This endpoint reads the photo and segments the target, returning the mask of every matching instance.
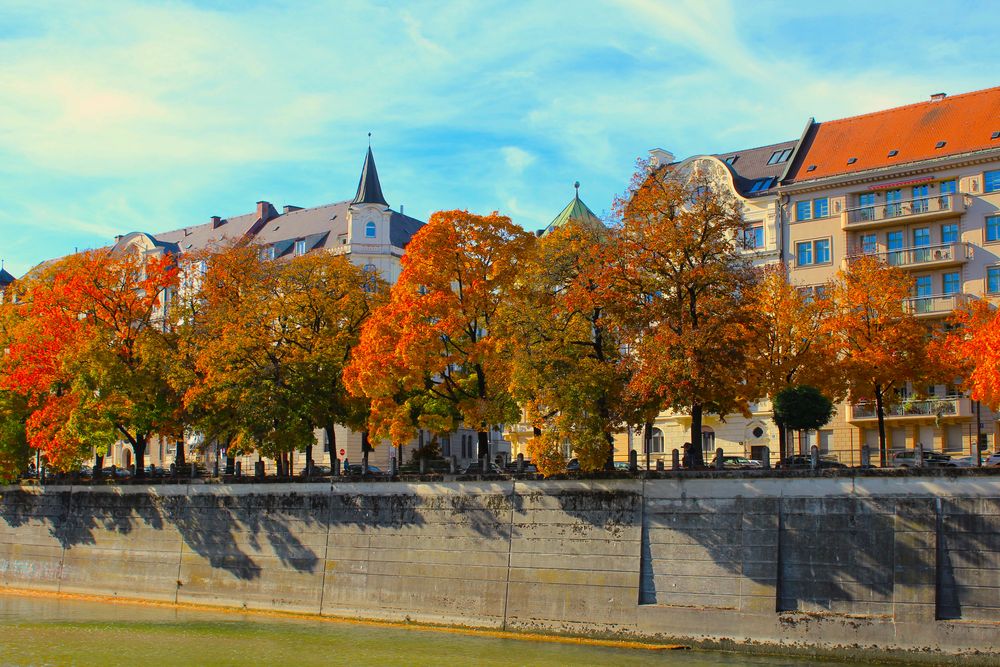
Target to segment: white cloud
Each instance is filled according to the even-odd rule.
[[[536,157],[531,153],[519,147],[513,146],[505,146],[500,149],[501,154],[507,166],[516,174],[521,174],[530,166],[536,162]]]

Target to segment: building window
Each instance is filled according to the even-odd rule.
[[[745,247],[748,249],[757,249],[764,246],[764,230],[763,225],[753,225],[745,231]]]
[[[951,224],[942,225],[941,230],[941,237],[942,243],[955,243],[959,241],[958,229],[958,225],[953,223]]]
[[[817,264],[829,263],[831,260],[830,245],[831,243],[829,239],[824,239],[815,241],[815,260]]]
[[[1000,293],[1000,266],[996,266],[987,268],[987,292],[991,294],[996,294]]]
[[[301,255],[305,254],[306,250],[306,244],[304,240],[297,240],[295,243],[295,255]]]
[[[774,151],[766,164],[770,165],[777,164],[785,162],[789,159],[791,155],[792,149],[784,149],[782,150]]]
[[[874,206],[876,197],[875,193],[865,193],[858,196],[859,209],[858,213],[859,217],[859,221],[867,221],[874,220],[875,216],[875,210]]]
[[[915,283],[915,296],[919,298],[924,297],[930,297],[932,293],[932,280],[931,276],[921,276],[916,278]]]
[[[863,254],[876,254],[878,247],[877,238],[877,234],[873,233],[863,234],[862,237],[861,249]]]
[[[801,221],[811,219],[812,216],[811,201],[803,201],[796,204],[796,220]]]
[[[365,226],[365,238],[376,238],[376,224],[372,221],[368,221]]]
[[[796,244],[796,262],[798,266],[805,266],[813,264],[812,249],[813,245],[811,241],[809,242],[801,242]]]
[[[951,273],[944,274],[943,279],[943,294],[947,295],[956,294],[961,291],[961,281],[959,272],[953,272]]]
[[[664,450],[664,440],[662,431],[658,428],[651,429],[650,448],[649,453],[662,453]]]
[[[902,191],[898,189],[886,191],[885,195],[886,199],[885,217],[895,217],[902,214]]]
[[[940,182],[939,189],[941,195],[953,194],[957,192],[957,184],[956,180],[953,179],[949,180]]]
[[[912,213],[922,213],[927,211],[929,207],[929,203],[927,198],[928,192],[928,185],[924,184],[924,185],[913,186],[912,191],[913,200],[912,203]]]
[[[735,155],[734,156],[730,156],[725,159],[725,163],[728,165],[733,165],[739,157]]]
[[[986,241],[991,242],[996,241],[1000,241],[1000,215],[994,215],[986,218]]]
[[[818,285],[813,288],[813,293],[816,300],[823,300],[827,298],[828,294],[828,289],[826,285]]]
[[[796,244],[796,262],[798,266],[806,266],[816,264],[826,264],[831,262],[831,240],[827,238],[813,241],[800,242]]]
[[[750,193],[754,193],[766,190],[771,187],[772,184],[775,179],[769,177],[755,180],[749,190]]]
[[[275,259],[275,249],[273,246],[269,246],[261,249],[259,255],[261,260],[271,260]]]
[[[998,191],[1000,191],[1000,170],[984,172],[984,191],[987,193]]]
[[[796,219],[800,221],[810,219],[827,217],[829,214],[829,206],[827,198],[820,198],[813,200],[801,201],[796,204]]]

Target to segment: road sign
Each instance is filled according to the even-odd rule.
[[[342,448],[339,452],[341,456],[344,456],[346,454],[346,450]]]

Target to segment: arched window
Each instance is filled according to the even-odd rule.
[[[653,428],[651,432],[650,449],[650,453],[662,453],[664,450],[664,440],[662,431],[658,428]]]
[[[375,291],[377,287],[378,271],[375,265],[369,263],[362,268],[365,275],[365,279],[363,288],[365,291],[370,293]]]
[[[365,226],[365,238],[376,238],[376,223],[372,221],[368,221]]]

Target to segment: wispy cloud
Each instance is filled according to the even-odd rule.
[[[409,2],[404,7],[353,0],[334,2],[124,1],[79,4],[11,0],[0,7],[0,251],[14,271],[78,246],[99,244],[132,229],[160,230],[250,210],[258,198],[308,205],[344,198],[353,192],[368,131],[373,131],[377,160],[389,200],[422,217],[439,208],[501,209],[529,228],[543,227],[565,205],[578,178],[589,206],[600,212],[625,185],[635,159],[653,145],[684,155],[764,144],[797,136],[808,117],[833,118],[922,98],[940,88],[956,92],[994,84],[1000,61],[991,41],[989,3],[950,14],[948,35],[941,35],[932,7],[846,0],[835,6],[713,0],[580,0],[571,3]],[[951,62],[971,52],[978,67],[956,69]],[[877,35],[864,26],[890,26]]]

